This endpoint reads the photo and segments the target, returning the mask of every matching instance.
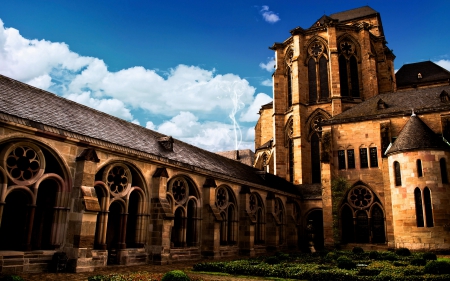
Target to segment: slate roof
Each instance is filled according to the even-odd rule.
[[[28,85],[10,78],[0,75],[0,121],[9,122],[35,128],[38,132],[44,132],[46,136],[50,135],[62,139],[66,138],[77,139],[85,144],[96,144],[108,148],[120,150],[127,153],[161,161],[169,164],[181,166],[193,170],[202,170],[218,176],[223,176],[291,193],[298,194],[297,190],[290,182],[275,176],[270,176],[270,181],[264,179],[256,173],[260,170],[216,154],[174,139],[173,146],[173,151],[167,150],[158,143],[158,139],[166,136],[159,133],[63,98],[51,93]]]
[[[430,61],[425,61],[423,62],[413,63],[404,65],[396,72],[396,77],[397,88],[412,87],[415,85],[435,83],[446,82],[450,81],[450,72],[438,65]],[[421,74],[422,78],[418,78],[419,73]]]
[[[264,149],[269,148],[271,148],[272,147],[273,139],[272,137],[270,140],[260,146],[261,147],[256,148],[256,150]]]
[[[225,157],[226,157],[250,166],[253,166],[254,160],[254,152],[249,149],[244,149],[246,150],[237,150],[225,151],[217,152],[215,153]]]
[[[330,119],[323,122],[323,125],[344,123],[367,120],[387,118],[393,116],[400,116],[411,115],[413,109],[418,114],[450,110],[450,102],[442,102],[440,96],[443,91],[450,93],[450,85],[442,86],[426,88],[420,88],[381,94],[375,96],[335,116]],[[385,104],[385,108],[379,109],[378,104],[380,101]]]
[[[404,151],[415,150],[434,149],[439,150],[450,150],[450,146],[446,144],[443,140],[443,138],[437,135],[417,116],[414,113],[409,120],[405,125],[401,131],[397,138],[390,148],[387,150],[386,154],[391,154],[400,152]]]
[[[330,18],[336,19],[340,21],[341,22],[343,22],[359,18],[364,17],[371,15],[375,15],[379,13],[378,12],[368,6],[364,6],[362,7],[361,7],[345,11],[336,13],[329,15]]]

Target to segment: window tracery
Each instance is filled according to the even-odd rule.
[[[338,61],[339,65],[339,70],[341,94],[342,97],[360,97],[359,80],[359,74],[357,56],[357,50],[356,44],[347,38],[338,43],[338,49],[339,57]]]
[[[8,175],[13,182],[17,184],[23,184],[27,185],[32,183],[36,181],[43,173],[45,168],[45,160],[44,156],[42,152],[38,147],[31,144],[23,143],[19,143],[8,148],[5,152],[5,157],[3,157],[4,165],[6,169]]]
[[[322,41],[316,39],[309,46],[307,50],[308,56],[306,63],[308,68],[309,101],[311,103],[315,103],[319,101],[325,101],[329,98],[328,65],[328,58],[326,52],[326,47]]]
[[[117,197],[121,197],[125,195],[128,191],[131,186],[132,178],[131,173],[129,169],[126,165],[120,164],[111,164],[105,169],[104,176],[104,180],[103,180],[108,187],[112,196]]]

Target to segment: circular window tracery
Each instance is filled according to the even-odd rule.
[[[112,195],[116,197],[122,196],[126,194],[128,190],[131,185],[131,173],[128,167],[124,165],[120,164],[115,164],[117,165],[112,165],[108,167],[105,171],[104,176],[104,181],[109,188]]]
[[[219,208],[222,209],[226,208],[228,205],[228,193],[226,189],[222,187],[221,187],[217,190],[216,197],[216,203]]]
[[[321,53],[322,54],[324,49],[322,44],[318,42],[314,42],[309,48],[309,54],[312,56],[318,57]]]
[[[170,190],[177,204],[183,204],[187,201],[188,195],[188,186],[187,182],[183,179],[179,178],[181,179],[175,179],[171,184]]]
[[[45,159],[43,154],[41,150],[36,146],[31,144],[25,143],[18,143],[11,146],[5,151],[3,155],[4,165],[7,171],[8,175],[13,182],[17,184],[23,184],[27,185],[31,184],[37,180],[44,172],[45,164]]]
[[[349,192],[348,196],[348,200],[351,205],[356,208],[360,209],[364,209],[369,207],[373,203],[374,197],[372,193],[367,187],[360,186],[354,188]]]
[[[256,212],[257,206],[257,199],[255,195],[253,194],[251,194],[249,198],[249,206],[251,213]]]

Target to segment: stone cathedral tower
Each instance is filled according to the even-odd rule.
[[[271,48],[275,53],[276,66],[273,76],[273,103],[263,106],[260,111],[260,118],[256,126],[255,140],[256,154],[255,166],[284,178],[296,184],[308,184],[321,183],[322,179],[320,162],[329,162],[327,154],[320,155],[326,148],[320,146],[321,130],[319,122],[330,118],[380,93],[395,91],[395,77],[393,63],[395,57],[387,45],[379,13],[369,7],[363,7],[322,17],[306,29],[298,27],[290,31],[291,36],[282,43],[275,43]]]

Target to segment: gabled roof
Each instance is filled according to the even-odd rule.
[[[167,136],[156,132],[63,98],[51,93],[28,85],[4,76],[0,74],[0,122],[11,123],[31,127],[41,135],[52,136],[62,140],[70,138],[74,141],[78,141],[86,145],[98,145],[107,149],[113,149],[152,160],[161,161],[168,164],[225,177],[292,193],[296,193],[292,184],[282,178],[276,177],[269,182],[257,175],[258,169],[249,166],[236,161],[185,143],[173,138],[173,150],[168,150],[157,141]],[[276,181],[276,185],[271,184]]]
[[[238,150],[224,151],[216,152],[216,154],[235,160],[247,165],[252,166],[253,166],[254,158],[254,152],[249,149],[246,149],[242,150]]]
[[[420,86],[420,84],[430,84],[435,83],[450,82],[450,72],[438,65],[430,61],[423,61],[425,62],[420,62],[408,64],[403,65],[396,73],[396,82],[398,88],[403,88],[407,87]],[[419,79],[419,72],[421,77]]]
[[[450,110],[450,102],[441,99],[441,93],[444,91],[450,94],[450,85],[445,86],[412,89],[396,92],[385,93],[377,95],[327,120],[323,121],[323,125],[330,124],[336,124],[359,121],[387,118],[391,116],[410,115],[414,109],[414,111],[421,114],[427,112],[446,111]],[[382,107],[379,106],[381,100]]]
[[[343,22],[359,18],[378,14],[378,12],[368,6],[365,6],[361,7],[345,11],[332,14],[328,17],[339,20],[341,22]]]
[[[390,154],[397,153],[404,151],[417,150],[425,150],[429,149],[444,150],[450,150],[450,146],[447,145],[443,140],[443,138],[437,135],[417,116],[413,114],[403,128],[395,141],[389,149],[387,150],[386,154]]]

